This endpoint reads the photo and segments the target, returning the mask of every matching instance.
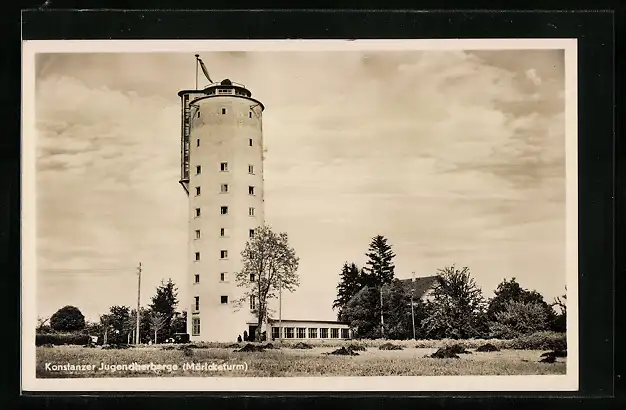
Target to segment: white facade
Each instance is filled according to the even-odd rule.
[[[188,247],[188,286],[190,298],[188,309],[188,332],[192,341],[206,341],[233,342],[248,329],[247,322],[254,318],[248,301],[244,301],[238,310],[235,303],[243,295],[244,289],[236,286],[235,273],[241,269],[241,253],[256,228],[264,224],[263,153],[262,119],[263,105],[251,97],[251,93],[242,86],[224,80],[201,90],[180,91],[182,109],[181,182],[189,196]]]

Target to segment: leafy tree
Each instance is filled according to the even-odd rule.
[[[432,293],[433,299],[427,305],[428,316],[423,320],[422,325],[430,338],[445,338],[461,339],[484,336],[485,327],[484,312],[485,303],[480,289],[471,276],[469,268],[465,267],[459,270],[454,265],[438,270],[438,280],[433,287]]]
[[[566,304],[567,298],[565,293],[561,296],[556,298],[552,306],[557,308],[559,311],[555,316],[551,324],[552,330],[558,332],[566,332],[567,314],[567,308]]]
[[[150,318],[151,312],[149,309],[141,307],[140,310],[140,325],[139,332],[140,336],[139,341],[141,343],[145,343],[150,337],[151,330],[150,329]],[[129,313],[127,324],[124,330],[127,335],[127,339],[129,343],[133,343],[136,339],[135,335],[137,330],[137,322],[136,309],[132,309]]]
[[[162,313],[152,311],[150,317],[150,328],[154,335],[154,344],[158,343],[158,332],[165,326],[166,322],[166,316]]]
[[[162,340],[171,336],[171,324],[175,314],[178,303],[178,290],[172,280],[169,278],[167,282],[161,281],[161,285],[156,288],[156,293],[152,298],[149,307],[151,312],[160,313],[164,318],[165,322],[159,330],[159,338]]]
[[[105,314],[99,318],[104,330],[104,337],[105,343],[116,344],[124,343],[128,338],[128,324],[130,321],[130,308],[127,306],[111,306],[109,313]]]
[[[389,339],[404,340],[413,338],[413,318],[411,310],[411,288],[401,281],[394,279],[391,284],[383,286],[383,298],[384,302],[383,307],[385,314],[385,333]],[[415,318],[416,337],[421,337],[422,333],[420,323],[426,316],[425,304],[419,299],[413,301],[413,311]]]
[[[555,313],[551,305],[545,302],[542,295],[536,291],[530,291],[521,287],[514,277],[508,281],[505,279],[500,283],[495,291],[495,296],[489,302],[487,313],[487,317],[490,322],[496,321],[497,314],[507,310],[508,302],[513,301],[527,303],[534,303],[540,306],[545,311],[546,319],[549,323],[553,322],[555,317]]]
[[[282,289],[292,292],[299,284],[299,278],[297,272],[299,261],[294,249],[289,245],[287,233],[274,233],[270,227],[265,225],[255,229],[254,237],[249,240],[241,254],[243,267],[236,275],[235,279],[238,287],[246,288],[244,295],[234,303],[237,310],[248,305],[251,297],[256,300],[256,306],[255,313],[258,323],[255,340],[261,340],[261,327],[268,314],[267,301],[277,297],[277,292]]]
[[[491,336],[504,339],[510,339],[546,330],[549,324],[547,314],[544,306],[536,302],[528,302],[511,300],[506,302],[503,311],[496,313],[496,319],[490,324]]]
[[[95,322],[87,321],[85,325],[84,332],[89,335],[92,336],[99,336],[103,334],[104,329],[101,322]]]
[[[50,325],[52,329],[56,331],[69,332],[83,330],[85,326],[85,318],[79,309],[73,306],[67,306],[63,307],[53,314],[50,320]]]
[[[176,312],[172,321],[171,328],[172,333],[186,333],[187,329],[187,313],[188,312],[184,311],[182,313]]]
[[[366,266],[363,270],[365,274],[364,277],[368,286],[379,289],[380,309],[379,307],[380,317],[380,327],[382,337],[385,337],[384,330],[383,298],[382,289],[383,285],[391,283],[395,276],[394,274],[395,266],[392,261],[395,255],[392,251],[391,246],[387,243],[387,239],[381,235],[378,235],[372,239],[367,254],[368,259]]]
[[[380,316],[380,293],[379,289],[371,287],[365,287],[350,300],[342,310],[342,320],[348,322],[353,331],[355,338],[377,338],[381,337]]]
[[[347,262],[343,265],[340,277],[340,281],[337,286],[337,297],[333,304],[333,309],[338,310],[338,320],[342,321],[342,311],[351,299],[362,289],[365,284],[363,271],[357,267],[357,265],[353,263],[349,264]]]

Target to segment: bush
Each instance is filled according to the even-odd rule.
[[[539,332],[546,330],[548,326],[548,319],[545,306],[535,302],[526,302],[508,301],[504,303],[504,310],[495,314],[496,320],[490,324],[490,330],[493,337],[504,339],[512,339]]]
[[[85,318],[79,309],[73,306],[68,305],[55,312],[50,319],[50,325],[52,329],[61,332],[69,332],[83,330],[85,327]]]
[[[79,333],[56,333],[52,334],[36,334],[36,346],[51,345],[84,345],[89,344],[91,340],[90,336],[85,334]]]
[[[530,335],[522,336],[516,339],[514,339],[506,343],[506,348],[513,349],[538,350],[567,350],[567,345],[566,334],[548,331],[543,332],[538,332]]]

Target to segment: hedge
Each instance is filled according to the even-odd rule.
[[[36,340],[35,342],[36,346],[49,345],[85,345],[90,343],[91,339],[89,335],[80,333],[46,333],[44,334],[36,334]]]

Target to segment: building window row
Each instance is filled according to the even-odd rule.
[[[220,214],[223,215],[228,215],[229,213],[229,207],[227,206],[221,206],[220,209]],[[195,208],[194,214],[195,218],[199,218],[201,215],[201,208]],[[255,208],[253,207],[249,207],[249,216],[255,216]]]
[[[324,339],[329,338],[329,329],[330,331],[330,338],[340,339],[340,333],[342,339],[349,339],[349,329],[345,328],[309,328],[307,333],[307,328],[301,327],[296,328],[292,327],[283,327],[283,337],[288,339],[290,338],[307,339],[317,339],[319,333],[319,338]],[[280,328],[273,325],[271,333],[273,339],[280,339]]]
[[[197,241],[198,240],[202,238],[202,235],[201,230],[197,229],[194,232],[194,237]],[[219,236],[223,238],[227,237],[226,232],[227,234],[226,228],[220,228],[220,234]],[[249,237],[250,239],[254,238],[255,234],[255,229],[249,229]]]
[[[226,162],[221,162],[220,165],[220,171],[223,172],[228,172],[229,168],[228,167],[228,163]],[[196,175],[200,175],[202,173],[202,169],[201,165],[197,165],[196,168]],[[248,166],[248,173],[250,174],[254,174],[254,166],[250,164]],[[199,145],[199,138],[198,141],[198,147]],[[249,140],[252,141],[252,139]]]
[[[227,184],[221,184],[220,187],[220,193],[224,194],[229,192],[229,185]],[[195,190],[195,196],[200,196],[201,194],[201,187],[196,185]],[[249,195],[255,195],[255,187],[253,186],[249,186],[248,189]]]
[[[227,272],[221,272],[220,275],[220,282],[227,282],[228,280],[228,276]],[[194,283],[200,283],[200,274],[194,274]],[[254,279],[254,274],[251,274],[250,277],[250,281],[253,282],[254,282],[255,278]]]

